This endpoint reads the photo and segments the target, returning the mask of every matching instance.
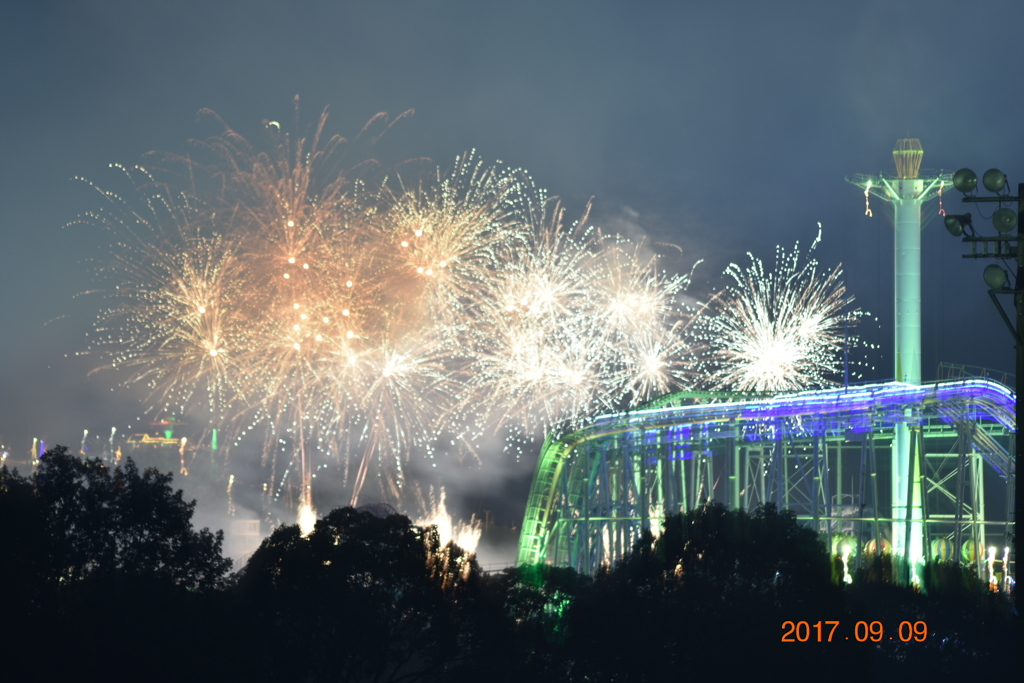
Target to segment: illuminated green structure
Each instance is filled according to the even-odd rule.
[[[902,531],[889,494],[891,472],[884,461],[899,428],[909,433],[910,457],[921,475],[908,482],[906,494],[919,502],[925,557],[949,558],[954,553],[981,568],[982,550],[990,540],[999,543],[1000,555],[1010,529],[1005,504],[995,511],[985,492],[1012,489],[1015,473],[1009,442],[1015,429],[1013,392],[998,383],[979,379],[919,385],[898,382],[766,396],[699,392],[669,394],[634,411],[597,417],[576,432],[547,437],[537,466],[520,537],[518,563],[569,566],[588,573],[625,555],[645,527],[657,533],[664,517],[712,500],[749,511],[768,501],[790,510],[821,533],[843,534],[855,551],[886,547]]]
[[[870,197],[874,196],[890,205],[893,210],[894,240],[894,362],[893,376],[896,381],[921,384],[921,210],[923,203],[941,194],[944,187],[952,184],[952,175],[943,172],[921,175],[921,164],[924,152],[919,139],[897,140],[893,153],[896,174],[857,175],[848,180],[864,190],[866,215],[871,216]],[[892,511],[895,520],[893,547],[895,553],[917,561],[924,553],[924,533],[920,519],[920,501],[905,498],[912,489],[908,483],[919,475],[911,458],[911,435],[904,427],[896,426],[891,453],[893,477],[891,481]],[[902,526],[909,518],[911,527],[908,531]]]

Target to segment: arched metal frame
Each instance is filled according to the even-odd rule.
[[[714,500],[748,512],[761,503],[774,502],[822,533],[845,533],[862,546],[872,540],[907,548],[912,531],[925,537],[923,555],[910,560],[947,559],[951,549],[974,548],[964,559],[981,565],[987,538],[1009,546],[1009,511],[1013,507],[1015,400],[1010,388],[981,379],[918,385],[897,382],[757,397],[747,394],[670,394],[634,411],[597,417],[580,430],[561,436],[549,435],[542,448],[521,531],[518,562],[570,566],[587,573],[624,555],[645,527],[659,532],[663,517]],[[896,431],[908,432],[913,470],[907,492],[916,522],[896,527],[907,534],[906,543],[892,543],[893,521],[887,458]],[[985,485],[1006,491],[1003,519],[987,519]]]

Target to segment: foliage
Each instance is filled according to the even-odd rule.
[[[30,478],[0,467],[0,583],[5,589],[2,614],[14,627],[7,630],[6,651],[18,655],[4,659],[4,672],[14,680],[22,673],[35,678],[82,677],[115,678],[108,658],[96,656],[117,643],[119,671],[145,672],[147,680],[183,680],[190,670],[200,665],[213,672],[227,661],[217,661],[211,650],[194,646],[223,636],[224,613],[218,608],[232,562],[221,555],[223,534],[191,528],[195,502],[184,502],[181,491],[171,490],[171,476],[149,469],[141,473],[129,458],[123,467],[110,469],[97,459],[82,460],[59,446],[45,453]]]
[[[792,512],[778,510],[774,504],[761,505],[751,514],[714,503],[666,519],[664,531],[654,544],[654,552],[663,571],[671,571],[674,579],[683,582],[697,582],[725,593],[735,591],[741,595],[772,592],[792,594],[824,588],[829,581],[831,564],[826,550],[814,532],[800,525]],[[635,549],[631,561],[635,564],[638,554]]]
[[[988,593],[972,572],[950,564],[924,566],[925,592],[889,583],[884,563],[863,566],[850,586],[834,584],[827,549],[790,514],[766,505],[750,514],[711,504],[667,519],[661,534],[643,533],[626,558],[590,577],[565,568],[541,566],[511,568],[497,574],[483,575],[472,556],[453,544],[441,547],[435,528],[419,528],[398,514],[383,518],[349,508],[333,510],[304,538],[296,525],[280,527],[267,538],[232,584],[219,552],[220,536],[190,530],[191,506],[169,490],[170,475],[139,473],[131,463],[116,471],[57,449],[48,453],[30,479],[0,468],[0,580],[6,589],[3,614],[18,626],[9,630],[7,648],[24,656],[5,661],[5,674],[118,678],[143,672],[148,680],[196,677],[239,680],[370,681],[560,681],[647,682],[689,677],[818,671],[836,680],[865,680],[902,674],[943,679],[960,674],[1005,673],[1020,620],[1005,596]],[[888,635],[903,621],[928,623],[926,642],[857,642],[851,637],[857,621],[882,623]],[[831,643],[780,643],[784,621],[841,621],[843,636]],[[95,653],[118,643],[117,670]]]
[[[43,598],[43,583],[40,578],[46,576],[49,569],[50,544],[45,517],[42,513],[41,504],[36,495],[32,481],[19,476],[17,471],[12,472],[4,466],[0,470],[0,586],[19,586],[20,590],[10,591],[7,600],[8,606],[15,614],[37,607]]]
[[[354,681],[424,680],[439,669],[454,648],[455,636],[446,610],[443,573],[429,567],[428,552],[437,552],[437,536],[412,525],[408,517],[393,515],[384,518],[350,508],[340,508],[320,520],[307,538],[302,536],[297,526],[283,526],[274,531],[254,554],[239,579],[238,592],[249,613],[270,629],[268,635],[286,651],[296,653],[294,662],[267,652],[266,669],[289,679]]]
[[[841,613],[841,590],[830,582],[829,556],[815,534],[799,525],[794,516],[767,505],[751,514],[711,503],[687,512],[668,517],[658,538],[648,531],[636,540],[630,554],[615,566],[599,571],[592,587],[578,596],[567,616],[567,651],[575,678],[582,680],[626,681],[655,681],[672,679],[674,672],[685,671],[694,676],[745,672],[748,665],[767,670],[799,660],[804,665],[821,665],[825,653],[815,649],[782,653],[778,648],[778,630],[783,620],[818,612]],[[740,660],[734,656],[739,649],[745,653]]]
[[[31,480],[3,470],[0,504],[17,512],[0,516],[5,549],[36,567],[36,576],[47,583],[69,585],[90,578],[140,576],[193,590],[213,590],[224,586],[232,561],[221,556],[223,532],[195,531],[190,525],[196,502],[184,502],[181,491],[174,492],[171,487],[172,476],[148,469],[141,473],[130,458],[123,467],[110,469],[98,459],[81,459],[69,453],[66,447],[58,446],[44,454]]]

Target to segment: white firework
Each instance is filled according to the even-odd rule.
[[[830,271],[819,271],[817,260],[802,261],[798,243],[790,253],[777,246],[775,270],[767,270],[761,260],[748,253],[751,262],[745,269],[732,263],[725,272],[734,282],[713,298],[701,317],[702,336],[708,347],[708,383],[711,388],[744,391],[774,391],[795,390],[829,385],[842,368],[843,350],[850,343],[849,330],[851,322],[860,312],[846,310],[854,298],[847,296],[840,265]]]

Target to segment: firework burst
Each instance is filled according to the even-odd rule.
[[[439,315],[441,328],[456,328],[474,315],[473,304],[486,295],[503,255],[526,244],[528,227],[522,218],[533,191],[529,178],[522,171],[484,164],[470,153],[458,158],[452,171],[444,175],[439,168],[430,176],[409,188],[399,175],[391,183],[386,182],[376,198],[374,216],[384,235],[384,247],[394,259],[392,296],[412,301],[417,312]]]
[[[643,255],[644,245],[634,245],[616,236],[611,247],[605,249],[600,270],[598,312],[606,343],[612,354],[605,364],[610,370],[609,379],[617,396],[628,397],[630,406],[641,403],[655,396],[692,386],[697,345],[694,337],[690,334],[691,310],[680,303],[679,296],[690,284],[690,276],[667,274],[659,269],[656,257]]]
[[[178,185],[140,168],[125,169],[137,193],[127,201],[107,192],[108,209],[90,216],[116,233],[119,249],[110,266],[115,303],[99,321],[98,350],[151,389],[151,408],[184,415],[203,394],[217,427],[242,435],[258,428],[267,432],[263,455],[273,474],[269,489],[297,486],[299,515],[307,528],[315,518],[311,473],[330,456],[340,462],[354,505],[374,469],[384,497],[397,501],[403,494],[403,463],[415,452],[431,455],[445,442],[474,454],[482,437],[498,433],[534,437],[558,425],[571,426],[598,411],[628,407],[662,393],[695,385],[696,348],[712,348],[714,384],[731,388],[786,388],[820,383],[842,338],[837,323],[847,302],[838,271],[818,276],[815,262],[801,265],[797,254],[779,253],[777,272],[768,273],[760,262],[727,271],[736,283],[714,299],[698,320],[681,299],[690,277],[665,273],[646,245],[602,233],[583,217],[569,224],[561,206],[535,187],[525,172],[463,155],[448,174],[438,169],[414,181],[395,174],[376,183],[364,173],[373,163],[347,164],[350,143],[324,134],[324,115],[308,137],[288,135],[274,122],[265,122],[266,152],[257,150],[230,128],[197,144],[197,157],[155,156]],[[377,116],[357,139],[373,138],[389,125],[387,117]],[[279,476],[277,457],[287,461]]]
[[[227,409],[235,396],[228,379],[231,350],[241,343],[240,312],[227,304],[237,298],[240,266],[232,247],[217,235],[202,235],[205,210],[196,198],[157,183],[146,169],[116,166],[137,188],[137,195],[126,199],[114,193],[104,192],[108,205],[89,217],[117,230],[120,241],[113,261],[103,271],[112,282],[117,304],[103,312],[93,341],[111,360],[111,366],[128,370],[133,382],[148,386],[150,404],[181,410],[195,401],[197,393],[205,394],[207,406],[217,414]]]
[[[746,391],[782,391],[824,386],[841,370],[842,350],[850,344],[848,331],[851,321],[860,314],[856,311],[846,312],[854,298],[847,296],[840,267],[821,272],[815,259],[802,260],[798,243],[791,252],[777,246],[775,270],[768,270],[761,260],[748,253],[750,264],[746,269],[732,263],[725,272],[734,282],[715,297],[702,315],[701,328],[710,353],[708,382],[713,388]],[[812,252],[820,239],[820,234],[811,247]]]
[[[470,350],[469,381],[474,403],[481,399],[484,413],[493,416],[499,425],[510,416],[522,422],[526,430],[545,428],[564,417],[577,414],[595,402],[601,406],[596,368],[603,354],[603,342],[593,335],[593,320],[587,314],[593,312],[596,289],[595,281],[596,247],[593,231],[579,226],[565,227],[562,209],[555,203],[547,216],[542,208],[537,220],[538,229],[531,233],[529,243],[502,255],[488,287],[474,304],[480,324],[473,326],[466,346]]]

